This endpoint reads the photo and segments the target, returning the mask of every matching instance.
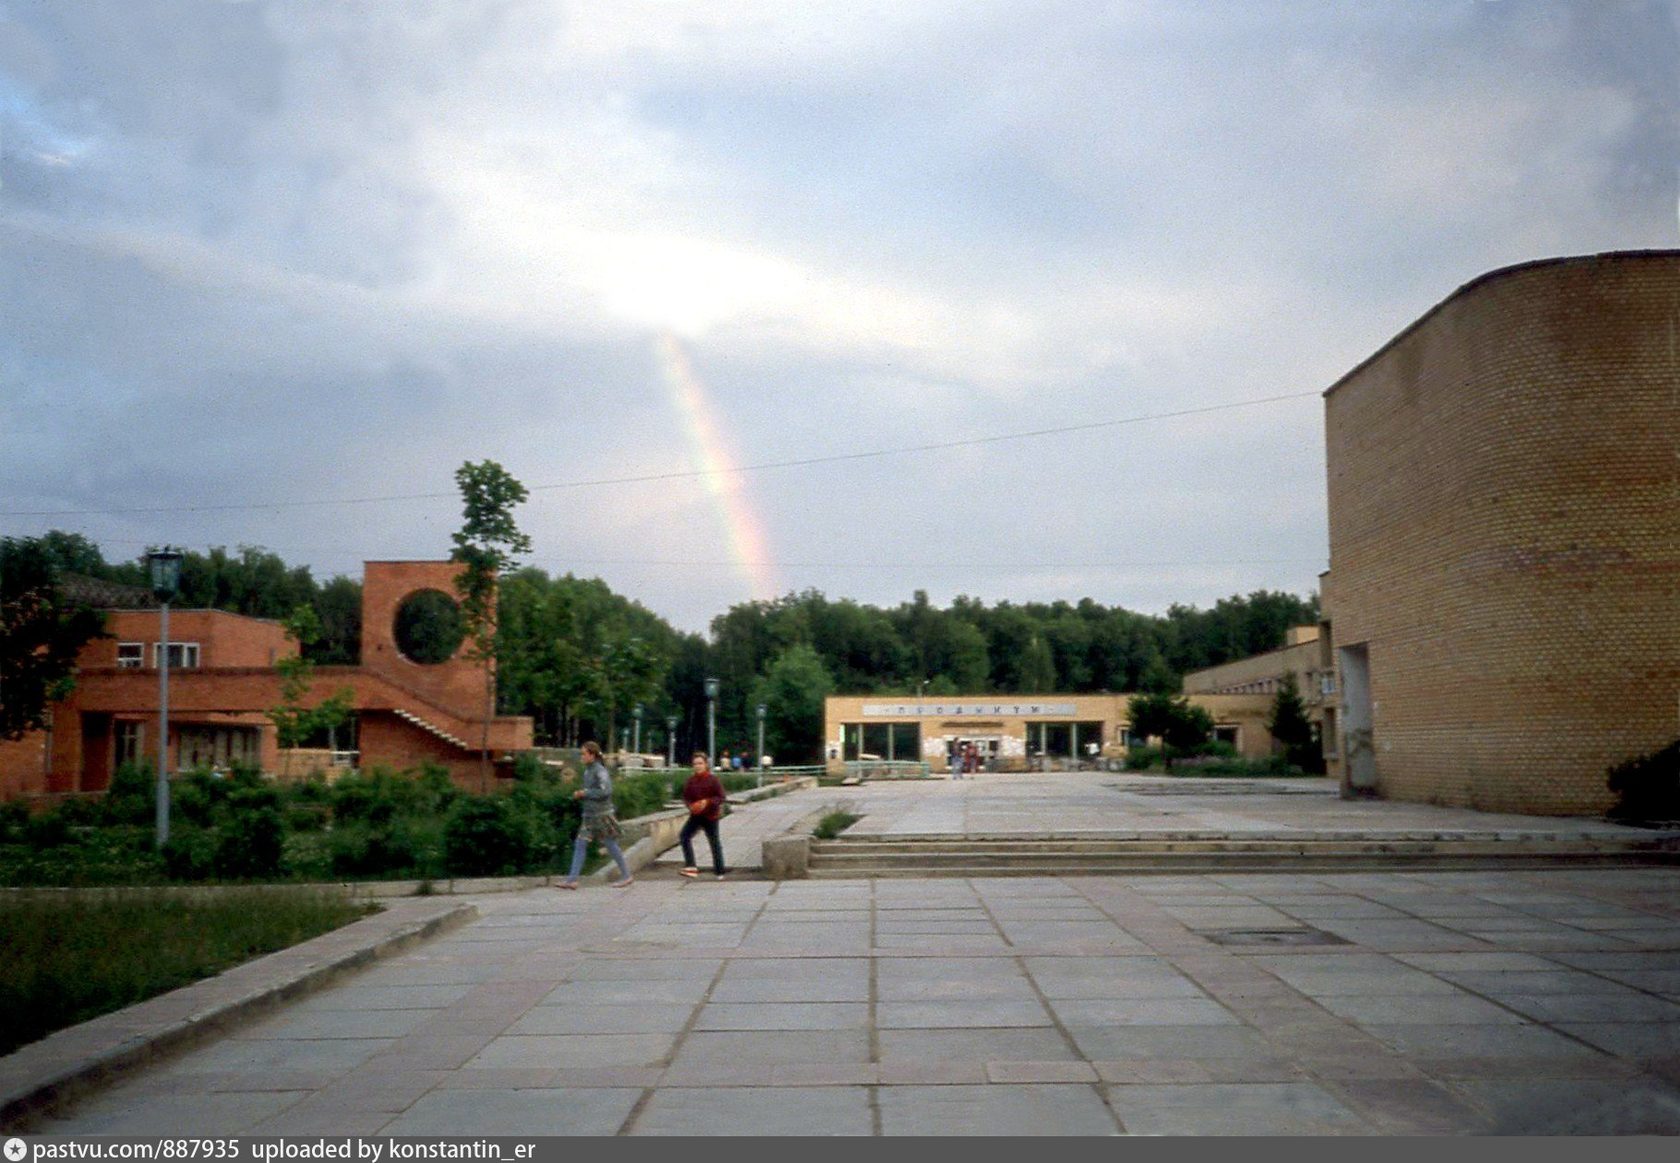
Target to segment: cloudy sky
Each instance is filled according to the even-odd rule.
[[[1109,0],[766,0],[410,3],[0,0],[0,533],[78,530],[118,560],[154,544],[263,546],[327,579],[371,559],[444,557],[461,516],[453,475],[462,461],[497,460],[533,491],[518,513],[542,569],[594,577],[694,631],[733,603],[806,589],[891,606],[926,588],[932,601],[1093,599],[1148,612],[1266,587],[1308,593],[1327,562],[1321,390],[1431,306],[1483,271],[1544,256],[1678,245],[1680,5],[1666,0]]]

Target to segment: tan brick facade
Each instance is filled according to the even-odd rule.
[[[933,771],[948,771],[947,750],[952,741],[975,742],[992,762],[993,770],[1024,771],[1037,766],[1053,766],[1072,758],[1118,760],[1124,757],[1131,694],[1035,695],[990,694],[918,698],[898,695],[832,696],[825,700],[824,753],[831,768],[864,757],[928,763]],[[1188,700],[1212,714],[1218,733],[1233,743],[1244,757],[1261,758],[1271,754],[1272,740],[1265,724],[1274,699],[1267,693],[1193,693]],[[1087,752],[1093,742],[1098,747],[1094,757]],[[1035,763],[1041,755],[1050,763]]]
[[[1327,622],[1326,657],[1338,667],[1341,753],[1331,768],[1348,782],[1396,799],[1545,814],[1597,813],[1609,805],[1605,768],[1675,740],[1680,729],[1680,252],[1656,252],[1551,260],[1490,273],[1459,290],[1328,390],[1325,397],[1330,562],[1322,596]]]

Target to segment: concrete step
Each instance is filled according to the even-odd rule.
[[[811,844],[810,871],[813,877],[1061,875],[1161,873],[1407,868],[1441,870],[1680,863],[1680,846],[1671,838],[1600,837],[1524,837],[1505,839],[1237,839],[1107,841],[846,841],[818,841]]]

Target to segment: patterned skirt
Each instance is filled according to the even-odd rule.
[[[585,816],[581,818],[579,834],[586,842],[599,842],[609,840],[618,840],[622,834],[616,814],[610,812],[596,816]]]

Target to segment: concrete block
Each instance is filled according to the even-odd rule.
[[[762,843],[762,865],[764,874],[772,880],[806,879],[809,875],[810,837],[803,835],[785,835],[765,839]]]

